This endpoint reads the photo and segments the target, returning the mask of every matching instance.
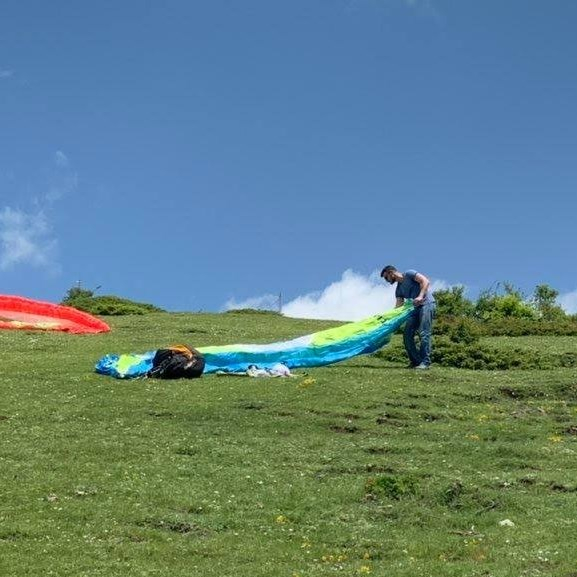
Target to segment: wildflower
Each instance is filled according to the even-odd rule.
[[[362,565],[359,569],[359,573],[364,574],[366,574],[371,573],[371,569],[370,566],[366,565]]]
[[[309,387],[315,383],[316,381],[315,379],[311,377],[307,377],[298,384],[298,387],[301,388],[305,388]]]
[[[508,527],[514,527],[515,525],[515,523],[509,519],[505,519],[499,522],[500,527],[501,526]]]
[[[278,515],[275,520],[277,524],[286,524],[288,521],[287,517],[283,515]]]

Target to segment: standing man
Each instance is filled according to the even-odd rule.
[[[403,338],[405,348],[410,360],[410,366],[420,370],[429,368],[431,364],[431,338],[432,324],[435,312],[435,301],[430,288],[430,281],[426,276],[414,270],[409,270],[403,273],[399,272],[393,265],[387,265],[381,272],[381,277],[390,284],[398,283],[395,291],[396,307],[401,307],[406,299],[411,299],[415,307],[413,313],[406,321]],[[415,337],[418,332],[421,346],[417,349]]]

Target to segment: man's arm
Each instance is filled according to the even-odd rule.
[[[396,301],[395,308],[399,308],[399,307],[403,306],[405,299],[402,297],[396,297]]]
[[[413,299],[413,303],[417,306],[422,305],[428,289],[430,286],[430,282],[428,278],[424,275],[420,273],[417,273],[414,278],[417,283],[418,283],[420,287],[420,291],[418,296]]]

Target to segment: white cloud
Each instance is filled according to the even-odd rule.
[[[78,185],[78,174],[72,170],[70,161],[67,155],[59,149],[54,154],[54,163],[56,167],[55,173],[51,176],[51,180],[48,191],[44,196],[44,200],[49,203],[54,203],[75,190]]]
[[[437,7],[432,0],[403,0],[404,3],[408,8],[416,11],[416,13],[422,16],[432,18],[438,21],[442,21],[442,17]]]
[[[49,203],[54,203],[75,190],[78,185],[78,177],[76,173],[71,173],[69,174],[63,174],[56,178],[49,187],[48,191],[43,198]]]
[[[6,70],[0,69],[0,79],[9,78],[13,76],[13,71],[11,70]]]
[[[54,158],[56,165],[62,167],[68,167],[70,163],[68,158],[62,151],[58,150],[55,153]]]
[[[379,271],[375,271],[368,278],[349,269],[343,273],[341,279],[332,283],[323,290],[298,297],[282,306],[282,311],[285,316],[301,318],[327,319],[349,321],[365,318],[394,307],[395,301],[394,291],[396,287],[386,284],[379,276]],[[258,308],[278,310],[278,296],[270,295],[265,295],[240,302],[230,301],[223,307],[227,310],[234,308]],[[432,281],[432,289],[437,290],[447,288],[447,283],[440,281]]]
[[[565,312],[569,314],[573,314],[577,313],[577,290],[561,295],[557,298],[558,303]]]
[[[41,212],[34,214],[28,214],[22,211],[6,207],[0,213],[0,270],[6,270],[17,265],[24,264],[52,269],[57,268],[53,259],[58,242],[51,237],[51,230],[45,215]]]
[[[332,283],[320,292],[300,296],[283,306],[283,312],[286,316],[304,318],[332,319],[337,320],[358,320],[394,307],[395,300],[393,287],[384,283],[376,272],[367,278],[350,270],[344,272],[340,280]]]
[[[254,297],[241,301],[237,301],[233,298],[228,300],[224,306],[224,310],[242,309],[246,308],[268,310],[278,310],[279,306],[279,295],[275,295],[267,294],[259,297]]]
[[[5,270],[22,265],[39,267],[47,269],[52,273],[60,273],[60,267],[56,261],[58,242],[53,233],[48,216],[53,208],[54,203],[77,188],[78,184],[77,174],[71,170],[71,164],[66,154],[58,149],[53,156],[53,172],[48,176],[47,190],[35,198],[31,199],[31,203],[34,208],[27,212],[7,206],[0,208],[0,270]]]

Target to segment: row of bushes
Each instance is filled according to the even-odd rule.
[[[484,323],[465,317],[458,318],[440,318],[434,325],[434,342],[432,360],[436,365],[459,368],[489,370],[528,369],[547,369],[559,367],[577,367],[577,351],[558,354],[545,353],[519,348],[500,348],[489,346],[481,341],[481,337],[498,335],[515,336],[530,334],[553,335],[577,335],[577,325],[569,319],[558,324],[548,321],[541,322],[518,319],[500,320]],[[376,353],[379,358],[392,362],[407,363],[407,357],[402,344],[397,343]],[[540,325],[541,332],[537,332],[534,325]]]
[[[484,336],[509,336],[513,337],[534,335],[539,336],[577,336],[577,320],[573,317],[566,317],[556,321],[518,318],[497,318],[485,321],[481,321],[467,317],[437,316],[433,330],[436,335],[449,336],[459,335],[462,339],[470,340],[472,334],[477,337]]]
[[[110,295],[94,296],[93,291],[75,287],[70,289],[61,304],[73,307],[94,315],[141,315],[153,312],[166,312],[161,309],[153,305],[145,303],[141,303]]]
[[[542,369],[550,369],[562,367],[577,367],[577,352],[567,352],[559,354],[540,353],[520,348],[509,348],[505,349],[493,347],[476,342],[456,342],[447,337],[440,337],[435,339],[432,355],[432,361],[435,365],[448,367],[478,370]],[[376,357],[388,362],[407,363],[407,356],[401,343],[391,345],[375,353]]]
[[[520,290],[507,283],[502,284],[498,283],[492,288],[481,293],[476,301],[465,298],[465,288],[461,286],[454,286],[444,290],[439,290],[434,292],[439,318],[447,317],[468,318],[487,323],[515,320],[528,322],[535,321],[555,323],[565,321],[577,323],[577,316],[567,314],[557,303],[558,291],[547,285],[538,285],[530,297],[525,296]]]

